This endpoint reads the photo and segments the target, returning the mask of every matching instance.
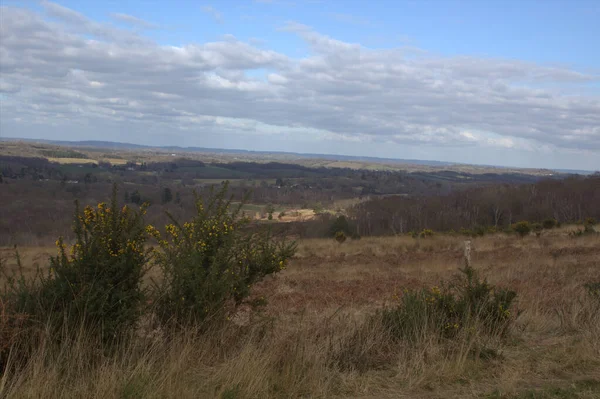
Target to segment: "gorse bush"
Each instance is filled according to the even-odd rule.
[[[345,233],[343,234],[348,235],[352,232],[347,218],[343,215],[338,215],[331,224],[329,228],[328,234],[330,237],[334,237],[340,232]]]
[[[419,237],[423,238],[432,237],[434,234],[433,230],[429,229],[424,229],[419,233]]]
[[[239,303],[248,296],[251,286],[265,276],[279,271],[285,268],[288,260],[295,253],[295,244],[276,240],[271,235],[269,231],[252,232],[244,228],[249,221],[239,213],[244,201],[233,209],[230,199],[225,198],[228,187],[226,183],[218,192],[212,194],[205,204],[202,198],[196,197],[196,216],[188,222],[181,224],[171,216],[172,224],[166,225],[166,235],[162,236],[154,227],[148,225],[147,230],[159,243],[159,250],[155,252],[156,262],[163,272],[163,280],[155,284],[157,313],[161,322],[183,324],[200,322],[222,318],[227,303]]]
[[[432,336],[440,338],[452,338],[464,331],[474,331],[475,328],[484,333],[501,335],[506,332],[512,319],[511,307],[516,296],[514,291],[502,289],[497,289],[479,278],[475,270],[468,266],[461,270],[461,274],[451,284],[424,290],[405,291],[399,299],[398,305],[394,308],[386,309],[380,312],[376,316],[395,339],[417,342]]]
[[[117,191],[115,186],[110,204],[101,203],[95,208],[88,206],[81,210],[77,202],[74,223],[75,243],[68,249],[62,238],[57,239],[58,255],[50,258],[50,267],[47,274],[39,273],[34,281],[27,282],[23,277],[9,280],[9,288],[6,297],[16,310],[29,315],[32,320],[39,322],[49,321],[52,327],[63,328],[75,332],[82,322],[91,330],[101,334],[104,339],[111,340],[132,328],[138,319],[143,296],[141,283],[150,252],[144,248],[147,237],[143,218],[145,211],[144,206],[139,212],[126,206],[120,207],[117,202]]]
[[[337,242],[341,244],[346,241],[347,238],[345,233],[343,232],[345,231],[340,231],[336,232],[334,237]]]
[[[423,229],[423,230],[419,232],[415,231],[409,231],[407,234],[413,238],[424,238],[431,237],[435,234],[433,230],[429,229]]]
[[[525,221],[519,221],[511,226],[513,231],[517,233],[522,237],[526,236],[527,235],[531,232],[532,228],[531,224],[529,222]]]

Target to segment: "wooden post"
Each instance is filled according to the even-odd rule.
[[[465,242],[464,240],[464,252],[465,266],[468,268],[472,267],[471,266],[471,242],[470,240],[466,240]]]

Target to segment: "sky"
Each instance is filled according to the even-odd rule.
[[[600,1],[518,0],[417,0],[371,1],[301,0],[193,1],[123,0],[47,2],[4,0],[0,1],[0,137],[113,141],[152,145],[166,145],[387,157],[522,167],[600,170],[600,39]]]

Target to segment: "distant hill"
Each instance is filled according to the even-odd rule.
[[[345,161],[379,163],[386,163],[428,166],[434,167],[455,166],[468,166],[487,167],[497,169],[525,170],[527,168],[518,168],[493,165],[475,165],[440,161],[409,159],[383,158],[376,157],[310,153],[301,153],[278,151],[263,151],[236,149],[229,149],[198,147],[160,146],[139,145],[139,144],[104,141],[89,140],[83,141],[70,141],[35,139],[13,138],[0,138],[0,141],[14,141],[33,142],[73,147],[103,148],[117,150],[147,150],[171,152],[189,152],[219,154],[265,155],[294,157],[300,159],[318,159],[336,161]],[[541,169],[534,169],[540,171],[556,172],[563,174],[573,174],[590,175],[595,171],[563,169]]]
[[[90,140],[84,141],[71,141],[13,138],[0,138],[0,141],[15,141],[32,142],[65,146],[76,147],[85,147],[128,150],[126,149],[135,150],[145,149],[160,150],[170,152],[190,152],[234,154],[255,154],[291,156],[310,159],[317,158],[327,160],[341,161],[384,162],[389,162],[415,165],[442,166],[455,165],[456,163],[437,161],[372,157],[364,156],[352,156],[328,154],[286,152],[282,151],[261,151],[237,149],[227,149],[200,147],[158,146],[141,145],[129,143]]]

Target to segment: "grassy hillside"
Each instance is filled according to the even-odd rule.
[[[461,238],[445,236],[414,240],[408,237],[370,238],[339,244],[333,240],[303,240],[288,269],[256,286],[246,304],[232,314],[228,323],[200,334],[191,329],[175,333],[153,328],[151,322],[140,326],[137,337],[123,344],[115,356],[103,356],[83,334],[68,346],[40,346],[23,372],[1,377],[0,396],[9,398],[32,397],[58,398],[77,397],[101,398],[114,397],[174,398],[201,397],[236,398],[330,397],[389,398],[599,398],[600,386],[600,315],[598,298],[587,294],[583,284],[599,280],[598,235],[570,239],[563,227],[539,237],[489,236],[473,240],[472,264],[493,284],[517,291],[514,325],[506,338],[480,336],[466,337],[445,341],[426,339],[415,345],[396,343],[378,327],[367,322],[379,309],[394,307],[408,289],[438,287],[441,280],[449,281],[463,263],[463,242]],[[22,248],[23,260],[30,265],[42,259],[54,249]],[[8,260],[8,267],[14,267],[14,261]]]

